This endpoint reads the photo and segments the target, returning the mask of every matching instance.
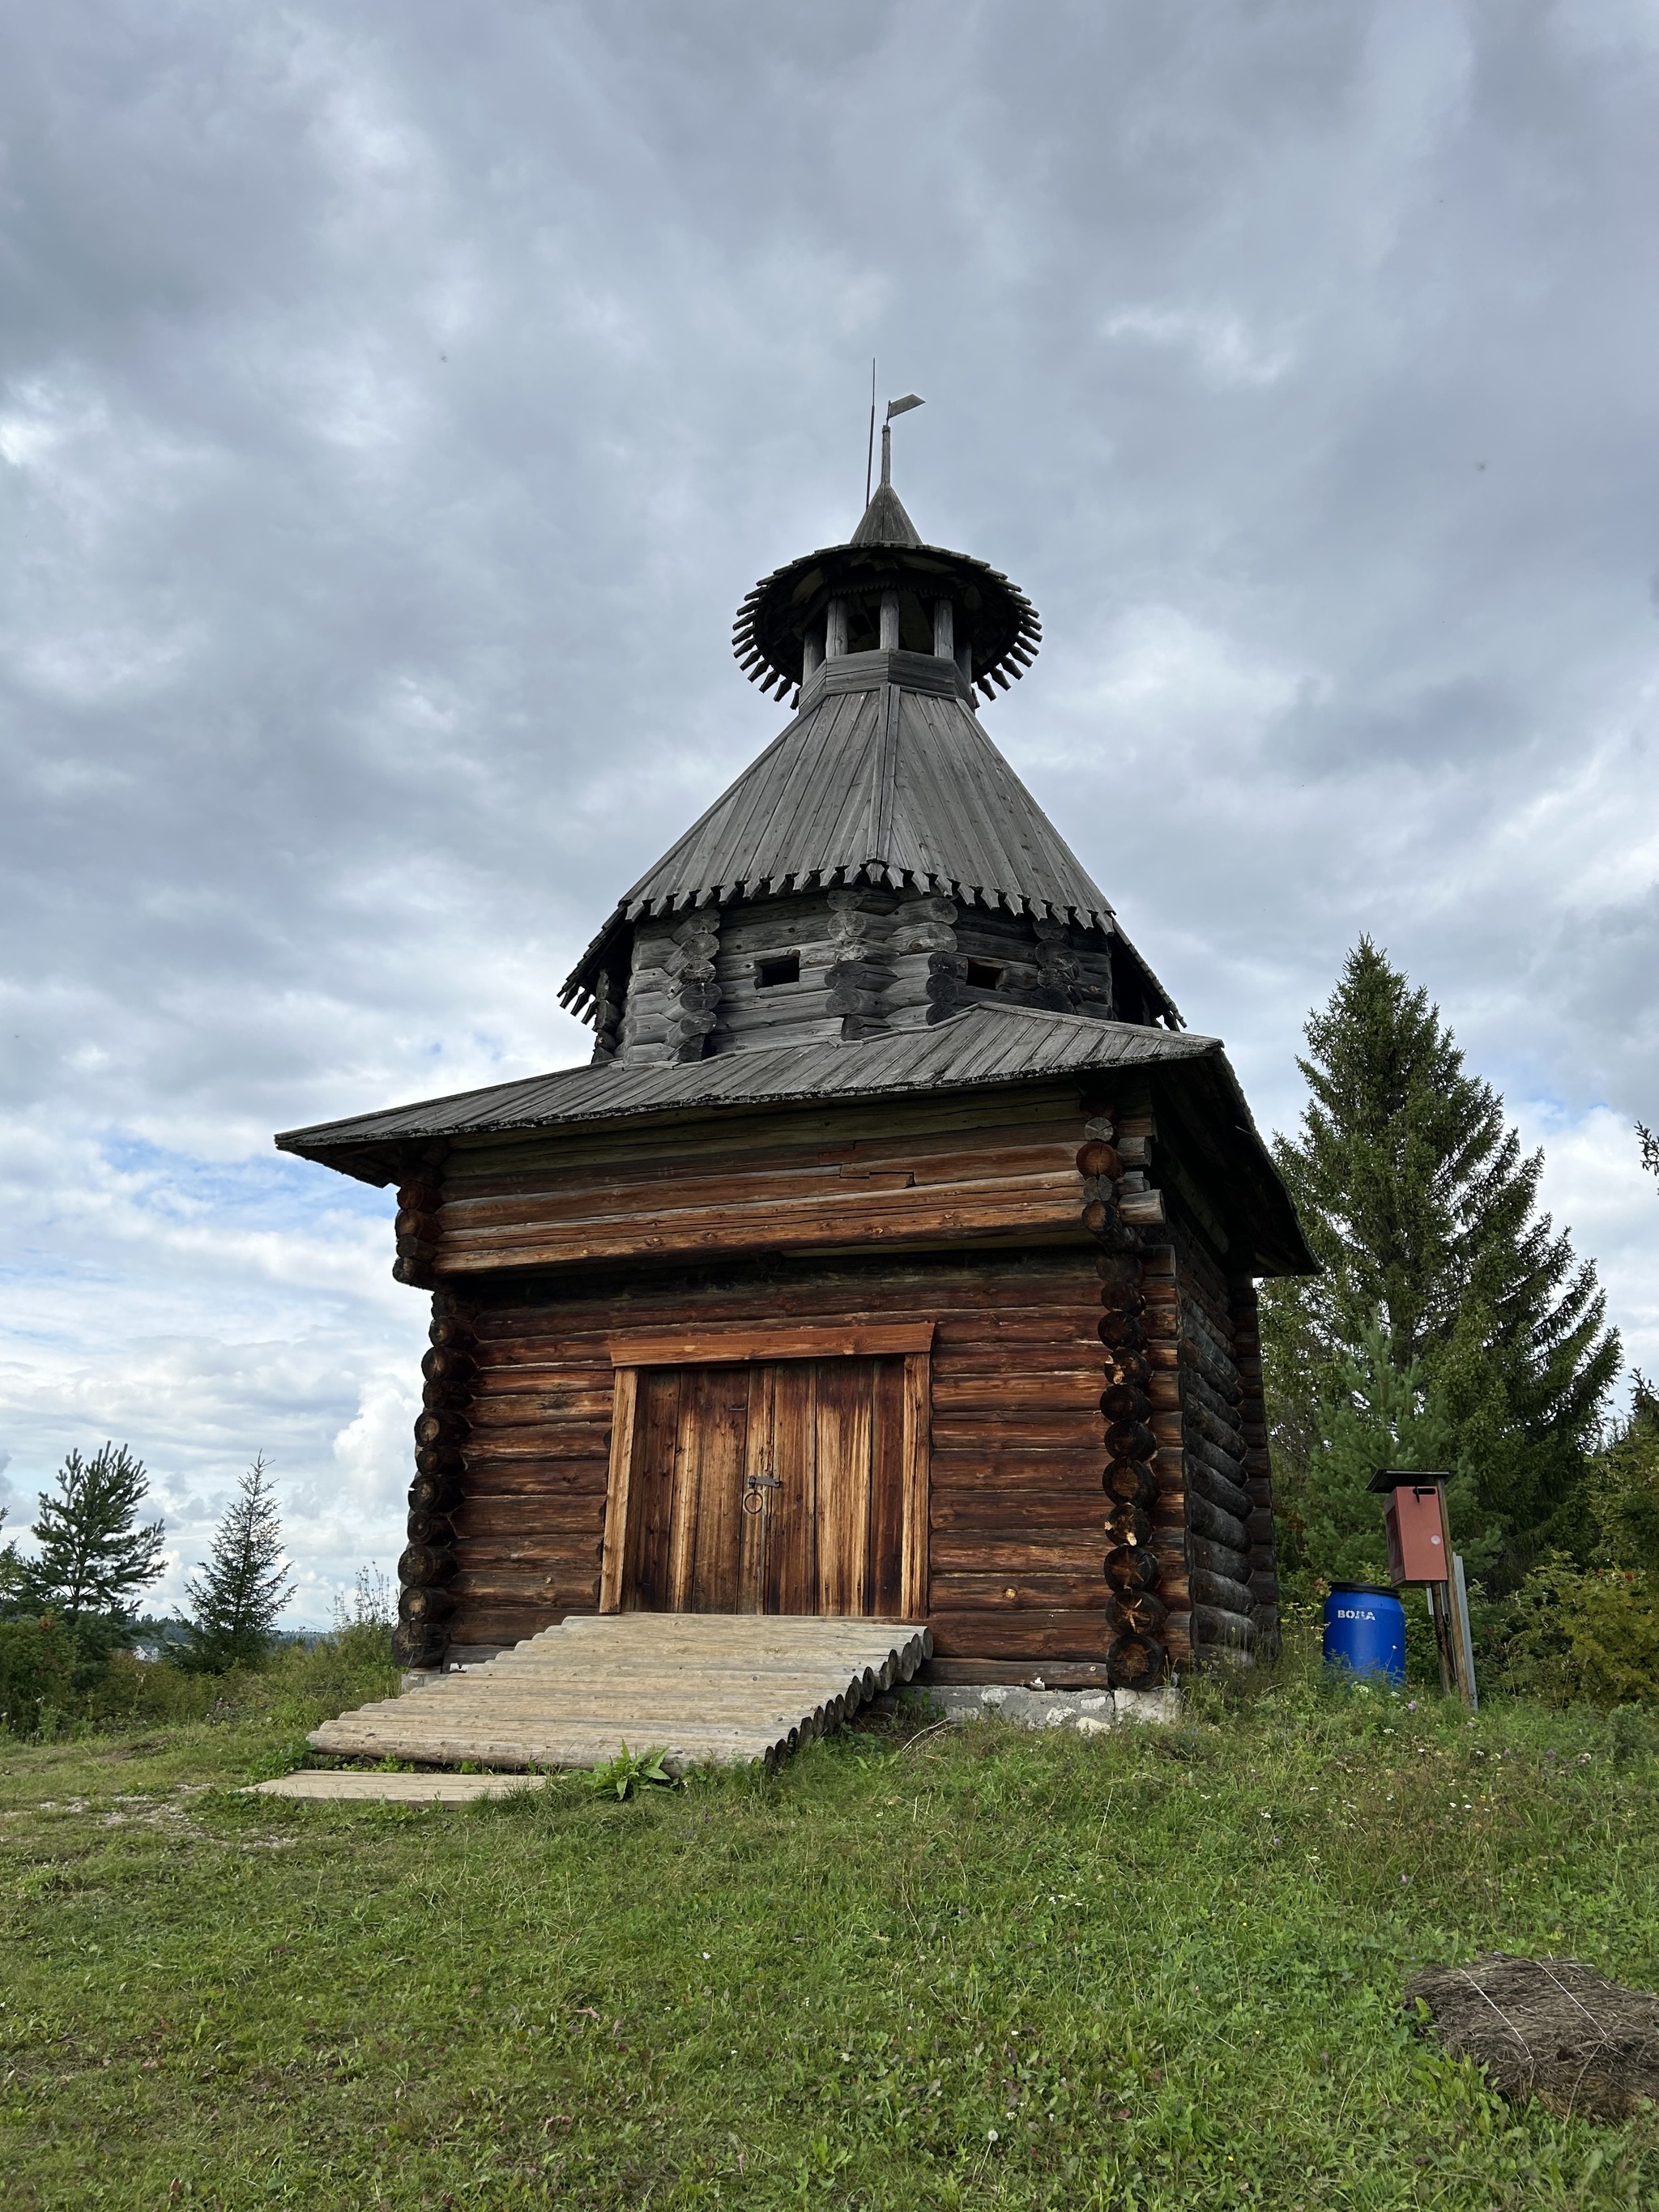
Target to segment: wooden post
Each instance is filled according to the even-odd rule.
[[[827,604],[826,615],[825,659],[844,658],[848,650],[848,626],[846,601],[841,599],[833,599]]]
[[[952,659],[955,656],[953,604],[948,598],[935,600],[933,606],[933,651],[936,657]]]
[[[972,646],[970,641],[964,638],[956,645],[954,656],[957,667],[964,684],[971,688],[973,678]]]
[[[1472,1639],[1463,1561],[1459,1554],[1451,1556],[1451,1574],[1446,1588],[1450,1622],[1454,1674],[1459,1691],[1468,1711],[1473,1714],[1479,1711],[1479,1698],[1474,1674]]]
[[[903,1486],[901,1604],[905,1620],[921,1622],[926,1620],[928,1598],[929,1454],[931,1417],[931,1358],[927,1350],[908,1352],[904,1363],[903,1431],[902,1439]]]
[[[879,649],[884,653],[896,651],[900,642],[899,616],[899,600],[896,592],[886,591],[882,593],[880,606]]]
[[[825,656],[814,627],[807,629],[803,640],[803,660],[802,684],[808,682],[822,665]]]
[[[1446,1579],[1430,1587],[1443,1695],[1456,1692],[1471,1714],[1478,1711],[1478,1694],[1474,1680],[1472,1642],[1462,1561],[1453,1551],[1444,1480],[1437,1484]]]
[[[619,1612],[624,1592],[630,1482],[634,1450],[638,1379],[637,1367],[619,1365],[615,1370],[599,1602],[600,1613]]]

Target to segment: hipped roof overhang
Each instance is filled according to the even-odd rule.
[[[975,1005],[937,1024],[851,1042],[812,1043],[732,1053],[684,1065],[631,1066],[604,1062],[279,1133],[277,1148],[380,1187],[404,1180],[437,1150],[472,1139],[639,1123],[664,1125],[792,1105],[1024,1088],[1133,1069],[1146,1075],[1218,1172],[1215,1186],[1226,1189],[1231,1228],[1248,1247],[1250,1272],[1266,1275],[1317,1273],[1288,1195],[1255,1125],[1219,1040],[1059,1013]]]

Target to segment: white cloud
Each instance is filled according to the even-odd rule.
[[[1225,311],[1140,305],[1115,310],[1102,325],[1102,335],[1113,341],[1127,339],[1190,354],[1206,378],[1221,386],[1255,386],[1274,385],[1297,364],[1297,348],[1289,338],[1266,339],[1252,331],[1240,315]]]

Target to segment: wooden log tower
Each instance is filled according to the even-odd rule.
[[[1085,871],[990,741],[976,710],[1030,668],[1041,629],[1024,595],[981,561],[923,544],[884,474],[854,537],[775,571],[744,599],[733,635],[744,672],[790,707],[783,732],[619,902],[562,993],[596,1032],[590,1066],[283,1134],[280,1147],[398,1192],[396,1275],[433,1298],[400,1594],[399,1652],[410,1668],[492,1654],[576,1614],[643,1610],[872,1617],[927,1624],[934,1679],[1135,1687],[1277,1638],[1277,1586],[1255,1284],[1315,1266],[1218,1041],[1192,1034]]]

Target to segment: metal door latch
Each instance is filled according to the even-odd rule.
[[[751,1516],[765,1510],[764,1492],[781,1490],[784,1486],[779,1479],[769,1474],[746,1476],[741,1510]]]

